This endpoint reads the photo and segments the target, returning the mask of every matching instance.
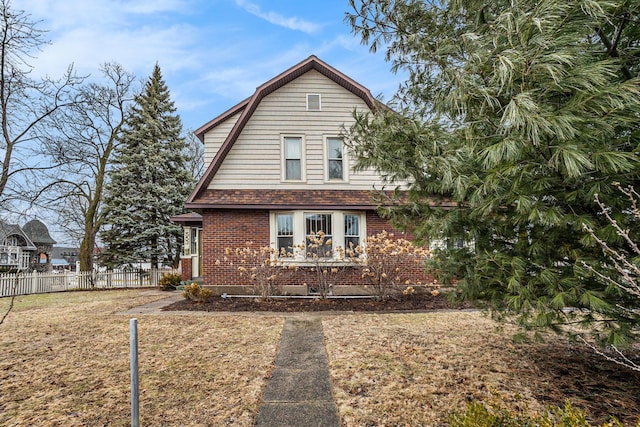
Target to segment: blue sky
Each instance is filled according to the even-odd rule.
[[[149,76],[155,63],[159,64],[185,128],[194,130],[216,116],[252,94],[256,87],[312,54],[333,66],[368,88],[374,96],[382,95],[387,100],[391,98],[401,79],[390,72],[390,64],[384,61],[384,53],[371,54],[344,22],[345,11],[351,10],[347,0],[298,1],[294,0],[13,0],[13,8],[24,10],[40,22],[39,27],[47,30],[51,45],[44,48],[33,62],[35,75],[60,76],[72,62],[78,73],[98,76],[97,67],[106,62],[118,62],[142,81]]]

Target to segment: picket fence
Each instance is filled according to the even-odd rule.
[[[131,288],[152,287],[157,286],[160,278],[166,274],[180,272],[173,270],[116,270],[85,272],[31,273],[0,274],[0,297],[57,292],[76,290]]]

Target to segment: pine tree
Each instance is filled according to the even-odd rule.
[[[594,195],[618,212],[622,202],[612,183],[637,184],[640,172],[638,118],[640,111],[640,52],[637,48],[640,39],[639,2],[572,0],[458,0],[441,2],[368,0],[350,1],[355,12],[347,17],[354,30],[374,50],[384,45],[396,69],[406,70],[409,78],[399,91],[396,108],[401,114],[358,115],[350,136],[359,168],[375,167],[391,183],[409,180],[408,193],[384,213],[424,239],[464,240],[475,244],[475,251],[444,249],[431,262],[441,279],[457,277],[463,296],[488,305],[499,314],[515,314],[523,326],[557,328],[577,320],[609,342],[620,346],[640,336],[638,302],[599,282],[581,267],[583,261],[599,269],[605,263],[600,246],[582,229],[585,224],[607,240],[620,240],[594,204]],[[432,206],[437,199],[455,203],[455,208],[443,209]]]
[[[150,262],[152,267],[165,263],[175,264],[181,248],[181,228],[171,223],[169,217],[181,213],[184,202],[193,186],[193,179],[186,165],[185,153],[185,140],[181,135],[182,125],[161,74],[160,68],[157,64],[142,93],[135,98],[135,102],[127,117],[126,125],[115,158],[115,167],[110,176],[105,203],[105,230],[101,236],[106,246],[103,256],[106,263],[113,266],[134,265],[143,262]]]

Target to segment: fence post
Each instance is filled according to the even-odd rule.
[[[37,294],[38,282],[38,275],[36,272],[32,272],[31,275],[31,294]]]
[[[138,342],[137,319],[135,318],[130,319],[130,361],[131,383],[131,427],[139,427],[139,392],[138,369]]]

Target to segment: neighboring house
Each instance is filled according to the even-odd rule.
[[[31,259],[37,248],[34,244],[24,232],[20,226],[13,224],[8,224],[0,221],[0,269],[5,270],[24,270],[28,268],[31,262]]]
[[[54,269],[60,269],[76,271],[76,264],[79,260],[79,255],[80,249],[76,247],[58,247],[54,246],[52,250],[52,257],[51,261]]]
[[[44,272],[51,271],[51,256],[53,249],[53,245],[57,242],[52,239],[45,224],[38,220],[34,219],[26,223],[23,227],[24,232],[30,239],[36,247],[36,250],[31,260],[30,267],[32,270]]]
[[[258,87],[254,94],[198,129],[195,134],[204,144],[206,172],[184,206],[195,212],[171,218],[184,226],[184,253],[182,260],[183,280],[200,279],[205,286],[248,285],[248,279],[238,274],[237,267],[225,262],[225,248],[243,247],[249,240],[258,246],[272,246],[279,251],[292,252],[291,247],[305,243],[307,235],[322,231],[331,238],[332,249],[364,244],[367,237],[385,230],[394,232],[390,224],[376,213],[376,206],[371,199],[371,191],[384,185],[382,179],[373,171],[353,172],[353,161],[341,138],[342,131],[354,123],[353,110],[372,111],[385,107],[373,98],[369,90],[316,57],[312,56]],[[362,284],[361,272],[353,271],[342,284]],[[304,251],[295,253],[291,261],[304,268],[305,255]],[[416,268],[412,275],[417,280],[425,281],[424,272]],[[291,278],[291,284],[301,284],[304,278]]]
[[[52,247],[55,242],[51,237],[46,226],[38,220],[31,220],[22,227],[14,224],[7,224],[0,221],[0,268],[7,269],[47,271],[51,269],[50,261],[51,257]]]

